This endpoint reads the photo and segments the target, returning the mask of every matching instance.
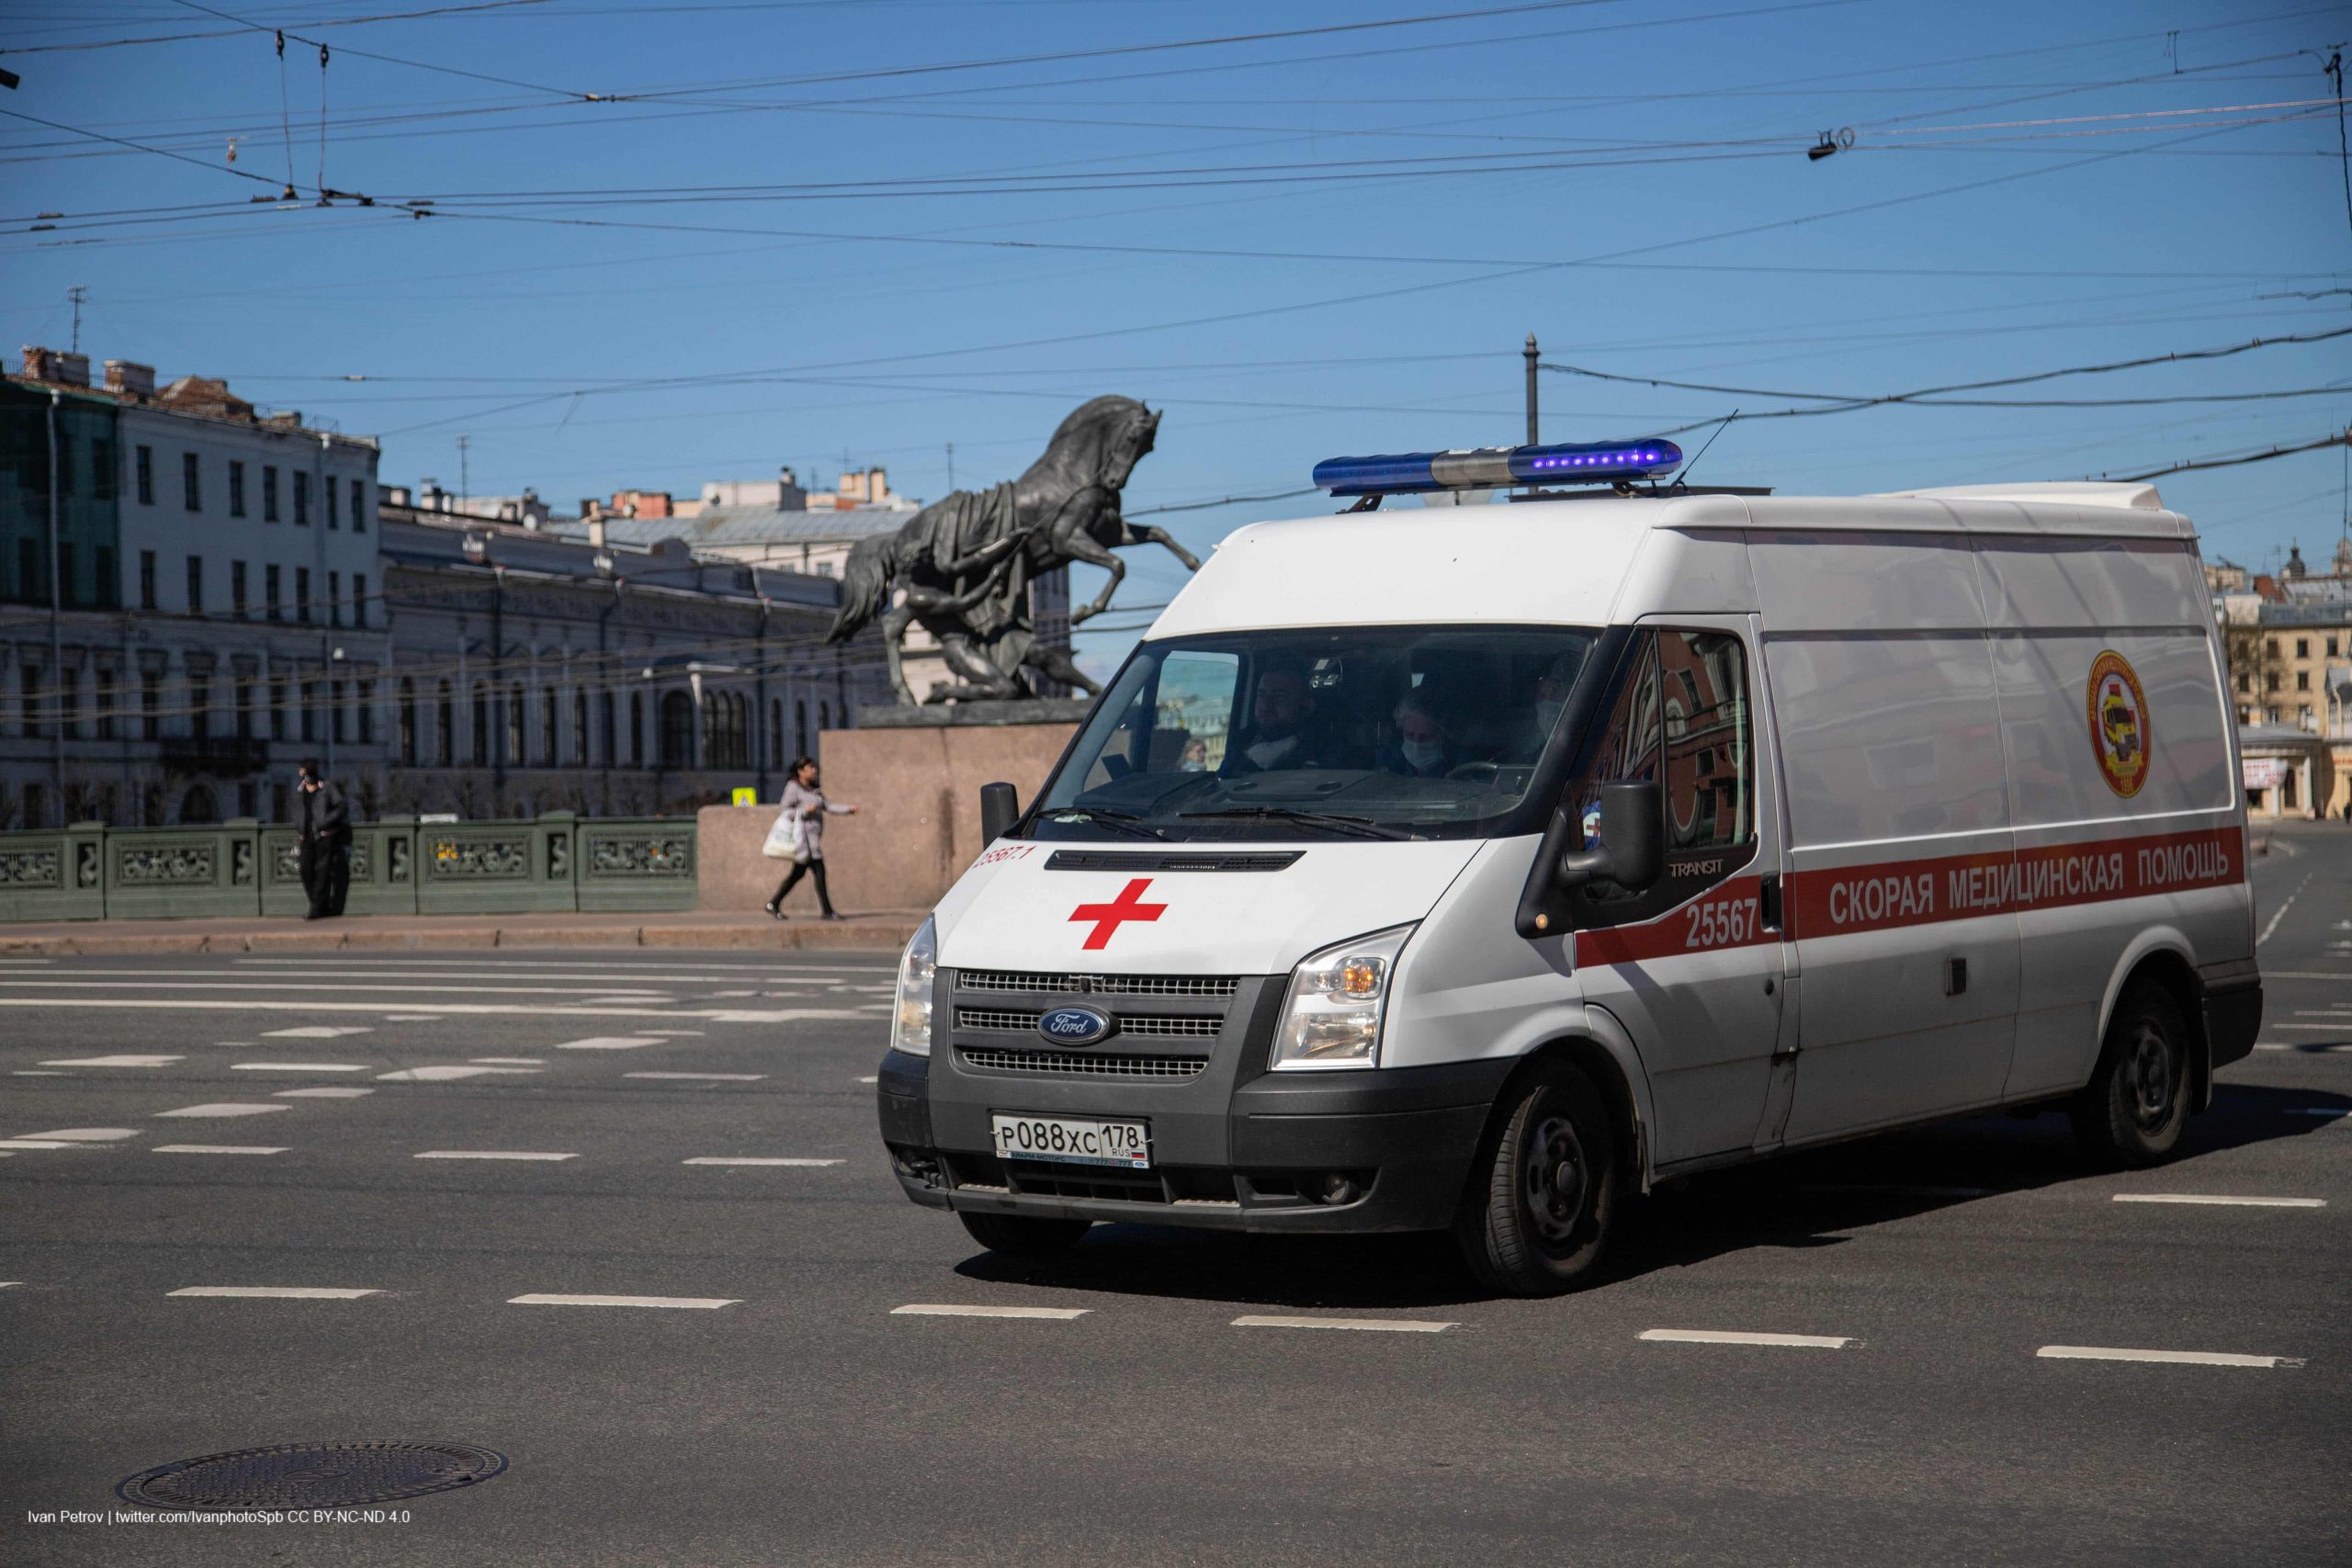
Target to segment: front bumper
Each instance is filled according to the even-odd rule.
[[[901,1189],[917,1203],[966,1212],[1278,1233],[1355,1233],[1437,1229],[1452,1222],[1492,1106],[1513,1064],[1505,1060],[1403,1069],[1279,1074],[1245,1069],[1252,1030],[1222,1070],[1184,1084],[1018,1077],[967,1071],[945,1048],[924,1059],[890,1052],[877,1074],[877,1114]],[[999,1160],[991,1150],[989,1118],[995,1110],[1139,1119],[1150,1127],[1154,1165],[1149,1173]]]

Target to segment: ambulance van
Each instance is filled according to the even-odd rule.
[[[1997,1106],[2062,1111],[2098,1157],[2132,1166],[2166,1159],[2222,1066],[2249,1053],[2262,1014],[2235,733],[2192,525],[2143,485],[2052,483],[1811,499],[1663,483],[1680,454],[1657,441],[1332,460],[1316,473],[1351,512],[1241,528],[1159,615],[1025,810],[999,784],[982,791],[989,844],[913,937],[899,969],[892,1045],[877,1075],[880,1128],[903,1190],[1003,1253],[1054,1252],[1103,1221],[1285,1234],[1452,1229],[1473,1272],[1497,1291],[1551,1294],[1589,1280],[1634,1195],[1662,1179]],[[1379,509],[1385,496],[1517,485],[1509,503]]]

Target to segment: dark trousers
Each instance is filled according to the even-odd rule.
[[[820,857],[805,862],[797,862],[776,890],[770,903],[780,906],[786,897],[799,882],[804,875],[812,874],[821,911],[828,916],[835,913],[830,900],[824,861]]]
[[[313,839],[302,840],[298,851],[299,872],[310,903],[310,914],[320,919],[343,916],[349,884],[350,858],[349,845],[338,840]]]

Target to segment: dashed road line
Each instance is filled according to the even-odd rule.
[[[892,1308],[890,1315],[958,1316],[1057,1321],[1071,1321],[1087,1314],[1091,1309],[1054,1308],[1050,1307],[946,1303],[908,1303]]]
[[[547,1064],[544,1058],[497,1057],[493,1058],[473,1058],[469,1060],[475,1065],[517,1066],[542,1066]]]
[[[552,1048],[562,1050],[630,1050],[661,1043],[660,1039],[651,1035],[590,1037],[559,1043]]]
[[[2307,874],[2274,913],[2256,938],[2256,944],[2257,948],[2268,941],[2301,891],[2316,874],[2316,871]]]
[[[23,1138],[0,1139],[0,1152],[96,1148],[101,1145],[73,1141]]]
[[[577,1152],[495,1151],[436,1150],[417,1153],[411,1157],[418,1159],[523,1161],[557,1162],[579,1158]]]
[[[61,1077],[73,1075],[61,1071],[40,1069],[19,1069],[11,1071],[10,1076],[52,1076]]]
[[[364,1026],[340,1026],[311,1025],[265,1032],[265,1038],[334,1038],[373,1032],[371,1028]]]
[[[89,1128],[71,1128],[22,1134],[23,1138],[32,1140],[58,1140],[71,1143],[99,1144],[120,1141],[137,1136],[137,1131],[130,1129],[93,1127]]]
[[[266,1072],[328,1073],[368,1072],[374,1064],[361,1063],[340,1063],[336,1064],[259,1062],[232,1064],[231,1070]]]
[[[707,1032],[700,1030],[650,1030],[642,1032],[647,1034],[665,1038],[694,1037],[701,1037]]]
[[[763,1081],[768,1075],[748,1074],[682,1072],[633,1072],[621,1075],[628,1079],[741,1082]]]
[[[1772,1333],[1672,1329],[1649,1329],[1637,1336],[1641,1341],[1732,1345],[1777,1348],[1841,1349],[1857,1343],[1851,1337]]]
[[[292,1109],[284,1105],[228,1102],[210,1102],[155,1113],[161,1118],[233,1118],[284,1111]]]
[[[873,1076],[858,1077],[854,1081],[861,1085],[873,1085],[878,1083],[878,1077]]]
[[[367,1096],[376,1092],[372,1089],[347,1087],[311,1087],[277,1091],[273,1098],[329,1099],[354,1099]]]
[[[439,1065],[377,1074],[378,1081],[404,1082],[434,1082],[455,1081],[486,1076],[530,1076],[540,1069],[469,1065]]]
[[[271,1156],[290,1152],[287,1146],[274,1146],[187,1145],[155,1145],[150,1152],[161,1154],[180,1154],[230,1156]]]
[[[2113,1195],[2113,1201],[2120,1203],[2138,1203],[2312,1209],[2326,1207],[2326,1200],[2313,1198],[2239,1196],[2158,1193],[2120,1193]]]
[[[62,1059],[46,1062],[40,1065],[51,1067],[158,1067],[174,1064],[187,1059],[182,1055],[122,1054],[74,1059]]]
[[[681,1160],[682,1164],[691,1166],[734,1166],[817,1168],[841,1166],[845,1161],[836,1158],[786,1157],[773,1156],[695,1156]]]
[[[443,1015],[436,1013],[389,1013],[383,1016],[386,1022],[436,1022],[441,1021]]]
[[[2216,1366],[2263,1369],[2283,1369],[2303,1366],[2302,1358],[2190,1351],[2054,1345],[2041,1347],[2036,1352],[2037,1359],[2121,1361]]]
[[[511,1298],[506,1304],[563,1305],[684,1309],[716,1309],[740,1303],[740,1299],[665,1297],[594,1294],[532,1293]]]
[[[1270,1314],[1245,1314],[1233,1319],[1230,1326],[1295,1329],[1309,1329],[1433,1334],[1458,1327],[1458,1323],[1444,1321],[1329,1317]]]
[[[213,1286],[190,1286],[166,1292],[167,1297],[233,1298],[243,1299],[355,1300],[380,1293],[379,1290],[316,1287]]]

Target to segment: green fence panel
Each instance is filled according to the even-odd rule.
[[[103,852],[105,911],[109,919],[176,918],[257,915],[260,911],[260,825],[248,819],[236,819],[220,826],[108,830]]]
[[[592,819],[577,823],[575,872],[579,908],[584,911],[663,911],[691,909],[698,905],[696,823],[690,819]]]
[[[349,915],[413,914],[418,909],[414,870],[415,831],[413,818],[389,818],[378,822],[354,824],[349,886],[345,912]],[[300,916],[308,909],[308,896],[300,879],[299,838],[294,828],[268,828],[262,830],[263,880],[262,912],[266,915]]]
[[[104,825],[84,822],[60,831],[0,834],[0,920],[74,920],[104,918],[103,860]]]
[[[571,822],[568,816],[557,820],[421,825],[416,841],[418,913],[505,913],[572,910],[577,907],[571,874]]]

